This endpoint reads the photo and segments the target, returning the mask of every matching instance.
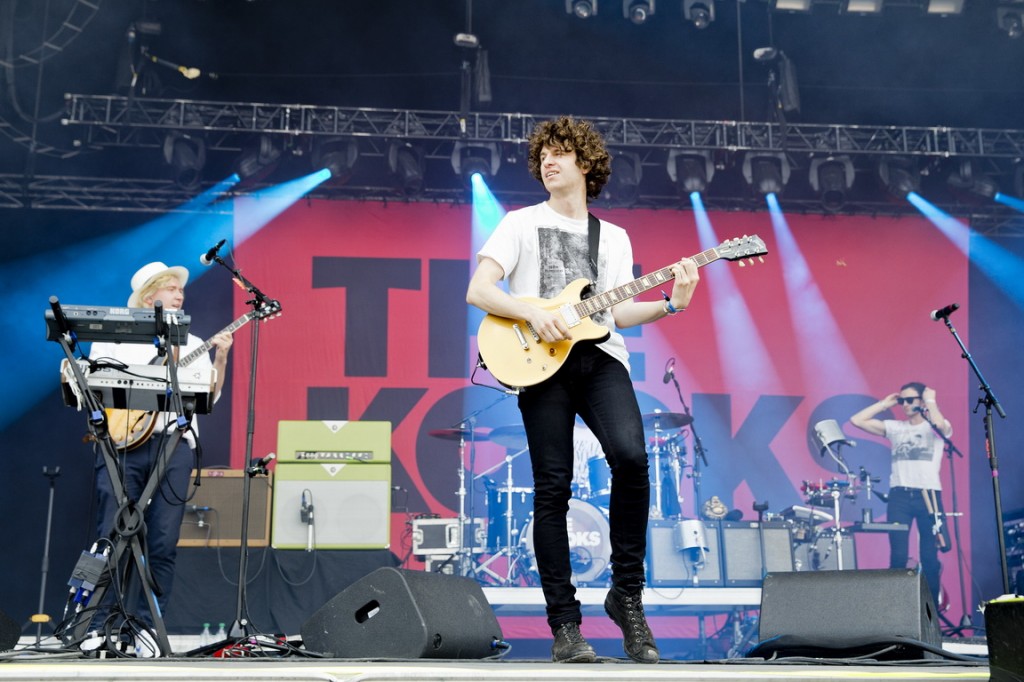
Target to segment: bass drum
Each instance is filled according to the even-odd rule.
[[[573,576],[577,585],[591,584],[601,580],[606,583],[610,570],[610,556],[611,552],[609,524],[604,514],[598,507],[578,499],[570,498],[567,519],[567,527]],[[533,536],[534,521],[532,517],[525,530],[523,541],[531,570],[536,576],[537,570]]]

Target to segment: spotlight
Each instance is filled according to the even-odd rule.
[[[897,198],[904,199],[909,193],[918,191],[920,187],[920,174],[915,160],[902,157],[883,157],[879,163],[878,172],[879,178],[888,191]]]
[[[756,192],[762,195],[773,194],[780,194],[788,182],[790,175],[790,165],[784,154],[756,153],[747,153],[744,158],[742,169],[744,179]]]
[[[685,197],[694,192],[704,192],[713,177],[715,169],[708,152],[689,152],[673,149],[668,152],[667,171],[670,179],[681,196]]]
[[[387,158],[389,170],[395,183],[396,189],[405,196],[417,196],[423,189],[425,167],[424,160],[424,154],[422,148],[407,142],[393,142],[389,145]]]
[[[993,198],[999,190],[997,183],[989,176],[979,173],[975,161],[963,159],[957,162],[956,167],[952,170],[947,178],[947,183],[955,190],[965,191],[989,199]]]
[[[260,135],[256,140],[244,145],[242,154],[235,163],[234,168],[239,177],[243,181],[258,182],[274,171],[283,151],[276,146],[271,136],[267,135]]]
[[[837,211],[845,204],[846,192],[852,187],[855,177],[855,171],[852,163],[847,155],[838,157],[816,158],[811,160],[809,171],[809,182],[814,191],[819,193],[822,207],[828,211]]]
[[[586,19],[597,14],[598,8],[597,0],[566,0],[565,3],[567,13],[574,15],[581,19]]]
[[[185,133],[174,131],[166,134],[163,145],[163,156],[166,163],[171,167],[174,182],[181,188],[187,190],[194,190],[200,185],[201,173],[206,161],[206,151],[205,142],[200,138],[191,136]]]
[[[315,141],[311,161],[314,170],[326,169],[330,172],[332,181],[339,185],[346,183],[352,177],[359,154],[357,141],[353,138],[328,138]]]
[[[810,11],[812,0],[774,0],[772,4],[775,10],[779,11],[798,12],[806,12]]]
[[[640,25],[646,22],[649,17],[655,13],[655,0],[623,0],[623,16],[636,25]]]
[[[485,181],[496,175],[500,167],[500,156],[497,143],[489,142],[476,142],[472,143],[460,141],[455,144],[452,154],[451,161],[454,172],[462,177],[463,181],[467,187],[471,186],[472,176],[479,173]]]
[[[997,8],[997,21],[999,28],[1007,33],[1009,37],[1015,39],[1020,37],[1024,32],[1024,25],[1022,25],[1022,17],[1024,14],[1020,9],[1007,7]]]
[[[883,4],[883,0],[846,0],[843,4],[843,8],[846,13],[855,14],[876,14],[881,12]]]
[[[942,16],[954,14],[961,14],[963,10],[964,0],[928,0],[927,9],[927,14],[937,14]]]
[[[642,165],[638,153],[621,150],[612,150],[611,173],[605,188],[610,200],[625,204],[633,204],[639,196],[639,186],[642,179]]]
[[[701,29],[705,28],[714,21],[715,17],[713,0],[683,0],[683,10],[685,19],[692,22],[696,28]]]

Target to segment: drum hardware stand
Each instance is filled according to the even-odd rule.
[[[654,445],[652,452],[654,460],[653,463],[655,474],[655,498],[654,511],[652,518],[660,519],[664,518],[662,506],[662,481],[661,458],[661,433],[662,433],[660,417],[656,416],[654,422]]]
[[[110,435],[105,410],[89,386],[81,368],[74,358],[74,348],[78,341],[90,340],[84,332],[80,339],[66,317],[56,296],[51,296],[49,300],[59,332],[56,339],[62,347],[79,390],[79,399],[88,413],[88,426],[93,438],[99,445],[114,496],[120,508],[130,512],[141,522],[141,517],[160,484],[168,461],[191,421],[194,405],[183,403],[177,376],[175,352],[167,352],[172,343],[172,334],[160,301],[154,305],[155,335],[160,355],[165,355],[171,387],[164,406],[179,415],[176,427],[167,438],[155,461],[153,472],[134,504],[128,499],[117,465],[117,449]],[[128,567],[135,566],[153,623],[152,631],[161,656],[171,655],[171,646],[152,584],[144,542],[140,537],[145,531],[127,536],[120,534],[112,542],[109,554],[103,554],[105,580],[98,580],[91,590],[72,577],[72,598],[77,605],[67,627],[62,630],[61,637],[69,646],[86,640],[94,609],[87,604],[101,604],[112,579],[110,575],[130,556]],[[121,576],[120,592],[124,593],[131,575],[131,570],[124,570]]]
[[[506,454],[504,461],[506,468],[505,489],[497,488],[505,491],[505,528],[507,544],[473,569],[474,574],[484,573],[490,576],[502,586],[510,586],[514,584],[513,578],[517,563],[520,558],[519,543],[513,540],[513,497],[514,489],[513,484],[512,461],[529,450],[524,448],[514,454],[510,455]],[[502,576],[490,568],[491,564],[502,556],[507,556],[506,576]],[[474,477],[475,481],[500,467],[500,463]],[[515,534],[523,530],[518,528]]]
[[[819,454],[823,458],[826,451],[836,463],[840,471],[852,480],[854,477],[842,456],[841,449],[843,445],[855,446],[855,441],[848,440],[835,419],[828,419],[817,422],[814,426],[814,433],[820,445]],[[840,516],[840,504],[842,493],[839,486],[834,480],[829,486],[833,502],[834,518],[834,530],[833,543],[836,549],[838,571],[844,569],[843,552],[843,532]],[[831,450],[833,445],[837,446],[835,451]]]
[[[55,493],[55,482],[60,473],[60,467],[56,465],[53,469],[44,465],[42,474],[49,479],[49,492],[47,514],[41,571],[41,579],[39,599],[37,612],[31,618],[29,623],[36,623],[36,637],[35,644],[38,648],[41,642],[43,625],[46,624],[52,628],[52,619],[44,612],[47,577],[49,570],[49,556]]]

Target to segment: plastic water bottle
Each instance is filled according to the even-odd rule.
[[[218,642],[223,641],[227,639],[227,633],[225,627],[225,623],[221,622],[216,633],[214,641]]]
[[[210,623],[205,622],[199,638],[199,646],[207,646],[213,642],[213,636],[210,630]]]

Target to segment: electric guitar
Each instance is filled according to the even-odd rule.
[[[561,368],[575,344],[585,341],[601,341],[610,335],[608,328],[589,319],[595,314],[651,289],[674,280],[670,265],[603,293],[585,299],[581,296],[591,283],[583,277],[570,283],[555,298],[547,299],[527,297],[520,299],[558,313],[572,332],[572,339],[550,343],[544,342],[526,320],[506,318],[488,314],[480,324],[477,335],[478,349],[484,365],[499,382],[510,387],[526,387],[538,384],[552,376]],[[755,235],[732,239],[691,257],[701,267],[720,259],[739,261],[742,267],[745,261],[768,253],[764,241]]]
[[[140,410],[109,408],[106,409],[109,434],[116,447],[123,450],[131,451],[143,445],[150,437],[155,429],[157,413]],[[246,313],[217,333],[236,331],[253,319],[266,320],[280,314],[282,305],[277,301],[272,301],[257,310]],[[209,352],[213,346],[212,337],[200,346],[180,359],[177,364],[178,367],[185,367]],[[150,364],[162,364],[167,360],[159,357],[153,359]]]

